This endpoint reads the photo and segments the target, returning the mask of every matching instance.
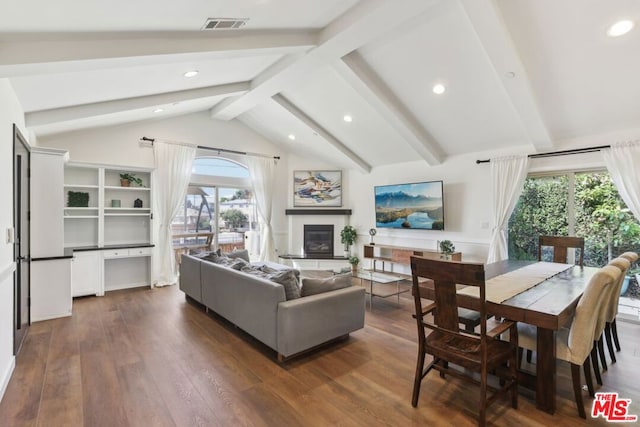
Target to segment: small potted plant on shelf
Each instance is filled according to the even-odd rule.
[[[358,267],[358,265],[360,261],[358,257],[354,255],[349,257],[349,262],[351,266],[352,274],[355,275],[357,271]]]
[[[442,254],[441,258],[443,259],[450,260],[451,258],[451,253],[452,255],[455,251],[455,247],[451,241],[449,240],[442,240],[439,244],[439,248]]]
[[[341,239],[341,243],[345,244],[344,249],[346,258],[349,256],[349,247],[355,243],[357,236],[356,230],[353,226],[347,225],[340,232]]]
[[[129,187],[132,182],[137,185],[141,187],[143,187],[144,186],[141,178],[135,176],[135,174],[125,173],[121,173],[120,176],[121,187]]]

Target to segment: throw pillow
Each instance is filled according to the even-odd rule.
[[[303,297],[322,293],[334,290],[350,287],[352,276],[350,272],[345,274],[338,274],[331,277],[319,279],[309,278],[302,277],[301,297]]]
[[[283,270],[268,275],[267,277],[273,282],[281,284],[285,290],[286,300],[290,300],[300,298],[301,295],[299,286],[298,285],[298,281],[293,271],[294,270]]]
[[[237,258],[233,260],[229,266],[233,269],[241,271],[243,267],[244,267],[248,265],[248,264],[244,259],[240,258]]]
[[[244,259],[247,263],[250,262],[248,250],[246,249],[242,249],[244,250],[235,250],[229,253],[225,253],[224,255],[230,258],[239,258]]]

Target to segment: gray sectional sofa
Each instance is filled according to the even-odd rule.
[[[284,286],[263,277],[212,262],[196,256],[183,255],[180,266],[180,288],[185,294],[234,324],[277,352],[280,362],[286,358],[348,334],[364,327],[365,297],[363,288],[353,286],[289,300],[286,299]],[[268,263],[269,270],[290,269],[290,267],[272,263]]]

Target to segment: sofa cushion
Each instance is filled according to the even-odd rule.
[[[301,294],[297,279],[293,270],[289,269],[287,270],[283,270],[268,274],[267,278],[272,281],[280,284],[284,287],[285,291],[286,300],[290,300],[300,298]]]
[[[301,296],[303,297],[322,293],[334,290],[350,287],[352,277],[351,273],[346,273],[344,274],[339,274],[326,278],[302,278]]]

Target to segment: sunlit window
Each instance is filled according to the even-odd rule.
[[[220,249],[224,252],[245,248],[247,241],[252,247],[252,253],[256,254],[257,233],[253,232],[258,227],[256,206],[249,185],[249,173],[247,167],[235,161],[218,157],[202,157],[194,160],[192,171],[192,182],[189,186],[187,194],[172,224],[173,244],[178,260],[181,253],[192,251]]]

